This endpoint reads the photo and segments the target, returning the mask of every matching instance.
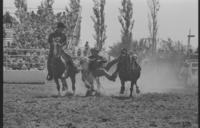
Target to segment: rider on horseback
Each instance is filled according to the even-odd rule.
[[[53,75],[51,69],[51,61],[53,54],[53,52],[54,48],[53,43],[55,43],[55,42],[61,45],[62,46],[66,45],[66,38],[65,34],[62,33],[63,31],[66,27],[63,23],[59,22],[58,24],[57,22],[57,27],[56,31],[50,34],[48,40],[48,41],[50,45],[50,49],[48,57],[47,66],[48,71],[47,80],[51,80],[53,79]],[[67,55],[62,49],[61,52],[62,53],[60,53],[63,58],[65,61],[65,68],[67,68],[67,63],[72,65],[77,73],[78,71],[73,62],[71,56]],[[66,77],[67,76],[67,72],[65,69],[64,76],[62,77]]]
[[[131,66],[134,66],[134,69],[140,71],[141,71],[141,67],[140,66],[137,62],[137,58],[139,57],[135,54],[134,55],[131,51],[130,55],[131,61]]]
[[[137,56],[136,54],[132,55],[132,52],[129,54],[126,48],[122,48],[121,51],[121,52],[120,56],[116,59],[118,62],[116,71],[112,74],[113,79],[114,77],[114,82],[117,77],[118,71],[119,71],[119,67],[120,63],[119,60],[122,60],[124,64],[127,64],[125,65],[127,68],[127,72],[131,71],[133,68],[134,70],[133,66],[137,68],[134,68],[140,71],[141,69],[141,68],[137,62],[136,59],[137,61]],[[124,61],[128,61],[129,62],[124,62]],[[124,59],[127,58],[129,59]]]
[[[97,48],[93,48],[92,50],[91,48],[91,56],[87,57],[90,59],[89,66],[89,71],[91,71],[94,76],[104,76],[110,80],[114,81],[114,78],[107,72],[103,66],[103,64],[107,62],[107,60],[101,56],[99,54],[98,56],[99,50]]]

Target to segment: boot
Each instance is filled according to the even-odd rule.
[[[112,81],[115,81],[116,80],[115,76],[114,78],[112,74],[111,76],[108,76],[107,78]]]

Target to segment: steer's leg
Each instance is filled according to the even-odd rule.
[[[61,81],[63,86],[62,87],[62,91],[68,90],[68,86],[65,78],[62,78]]]
[[[112,81],[115,81],[115,78],[104,69],[102,68],[97,70],[96,69],[95,73],[94,73],[96,77],[99,77],[104,76],[108,79]]]

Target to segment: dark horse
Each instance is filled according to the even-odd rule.
[[[62,57],[62,55],[63,54],[66,54],[66,56],[71,57],[65,53],[62,50],[61,52],[62,48],[60,44],[58,44],[54,43],[54,47],[53,56],[51,60],[51,68],[53,75],[54,80],[57,86],[58,95],[61,95],[60,90],[60,85],[58,80],[60,79],[62,83],[62,91],[68,90],[68,86],[66,80],[67,79],[62,77],[62,76],[65,70],[67,70],[68,74],[67,78],[70,77],[72,84],[73,95],[75,92],[75,81],[76,71],[75,73],[74,69],[70,63],[67,63],[67,69],[65,69],[65,64],[63,63],[65,63]],[[62,52],[62,54],[60,53]]]
[[[125,82],[130,81],[131,81],[130,96],[131,98],[132,96],[133,90],[133,86],[136,85],[136,92],[137,94],[141,92],[140,91],[139,88],[137,84],[137,80],[138,80],[140,76],[140,72],[141,73],[139,68],[137,68],[137,66],[135,64],[131,63],[131,57],[128,53],[127,55],[122,55],[118,58],[113,60],[114,61],[109,62],[108,67],[107,65],[107,70],[109,70],[111,66],[117,63],[118,72],[121,83],[121,87],[120,94],[123,94],[125,90]]]

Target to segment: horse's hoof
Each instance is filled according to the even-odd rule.
[[[64,94],[59,95],[62,97],[63,97],[66,95]]]
[[[124,91],[120,91],[120,94],[124,94]]]
[[[129,96],[130,99],[134,99],[134,97],[133,96]]]
[[[67,92],[67,90],[66,92],[64,89],[63,94],[62,96],[66,96]]]
[[[140,92],[139,88],[138,90],[137,88],[136,93],[139,94]]]
[[[58,92],[58,96],[61,96],[61,94],[62,93]]]
[[[96,96],[101,96],[101,93],[100,92],[96,92],[95,95]]]
[[[86,97],[90,95],[91,94],[90,90],[88,90],[85,95]]]

